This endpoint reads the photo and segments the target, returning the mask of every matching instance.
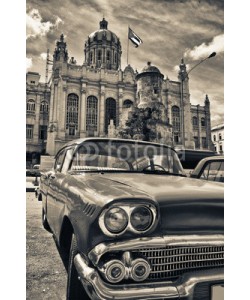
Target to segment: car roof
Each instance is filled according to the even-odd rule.
[[[206,162],[211,161],[224,161],[224,156],[217,155],[215,156],[211,156],[204,158],[201,160],[200,161],[192,173],[194,175],[198,175],[200,171]]]
[[[153,142],[139,140],[127,139],[117,138],[99,137],[90,137],[88,138],[82,138],[73,140],[65,144],[64,146],[60,148],[56,155],[63,149],[74,145],[79,145],[87,141],[110,141],[125,142],[138,143],[152,145],[159,146],[163,146],[167,148],[171,149],[176,152],[173,148],[167,145]]]

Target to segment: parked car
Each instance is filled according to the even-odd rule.
[[[220,182],[224,182],[224,156],[212,156],[203,159],[200,161],[190,176],[192,178],[197,178],[210,181]]]
[[[38,197],[42,204],[42,220],[44,228],[53,233],[59,249],[68,266],[67,299],[113,299],[209,299],[213,290],[222,288],[224,278],[223,271],[223,261],[224,246],[223,237],[224,227],[223,186],[210,182],[188,178],[184,172],[176,152],[171,148],[160,144],[130,140],[99,138],[86,138],[70,142],[60,149],[55,157],[54,169],[42,174]]]
[[[41,175],[41,170],[39,168],[40,165],[34,165],[32,168],[28,169],[26,169],[26,177],[40,177]]]

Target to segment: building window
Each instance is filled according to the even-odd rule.
[[[194,136],[194,138],[195,148],[199,148],[199,140],[197,136]]]
[[[107,62],[111,61],[110,60],[110,51],[107,51],[107,55],[106,59],[107,57]]]
[[[97,60],[101,62],[102,52],[101,50],[98,51]]]
[[[103,51],[99,50],[97,52],[97,67],[101,67],[102,52]]]
[[[32,139],[33,137],[33,135],[34,125],[30,125],[26,124],[26,138],[28,139]]]
[[[207,148],[207,144],[206,137],[202,137],[202,148]]]
[[[40,125],[39,128],[39,139],[44,140],[48,139],[47,138],[47,126],[45,125]]]
[[[98,100],[97,98],[93,96],[89,96],[87,99],[87,103],[86,120],[86,130],[95,131],[97,130],[98,111]]]
[[[35,112],[35,101],[33,100],[28,100],[26,107],[27,112]]]
[[[133,106],[133,102],[132,101],[127,99],[127,101],[126,99],[123,103],[123,108],[131,108],[129,107]]]
[[[219,133],[219,140],[222,140],[222,135],[223,134]]]
[[[174,134],[174,143],[177,144],[180,142],[180,138],[178,134]]]
[[[108,132],[108,128],[111,119],[113,120],[115,127],[116,125],[116,101],[112,98],[107,98],[106,101],[106,106],[105,123],[105,129],[106,133]]]
[[[117,63],[117,53],[115,53],[114,58],[114,63]]]
[[[180,132],[180,111],[179,107],[175,106],[173,106],[172,109],[172,119],[173,131],[176,132]]]
[[[40,112],[43,113],[47,113],[48,111],[48,103],[46,101],[42,101],[40,105]]]
[[[201,118],[201,126],[204,127],[206,126],[205,118]]]
[[[66,129],[70,130],[69,131],[69,135],[75,135],[75,132],[78,128],[78,110],[79,100],[77,95],[75,94],[70,94],[68,95],[67,104],[66,123]]]
[[[223,146],[221,144],[219,147],[220,149],[221,154],[223,151]]]
[[[90,52],[90,63],[94,62],[93,61],[93,52]]]
[[[217,152],[217,148],[215,144],[214,147],[214,151]]]
[[[193,118],[193,126],[198,126],[198,119],[195,115]]]
[[[213,135],[213,140],[216,141],[216,135]]]
[[[35,84],[35,81],[31,81],[30,80],[31,84]]]

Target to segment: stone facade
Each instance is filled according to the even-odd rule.
[[[118,127],[126,127],[126,121],[135,107],[142,108],[158,105],[163,113],[161,123],[156,125],[156,130],[160,132],[160,136],[165,138],[166,142],[172,146],[180,146],[189,149],[211,148],[210,108],[207,96],[204,106],[194,106],[190,104],[189,80],[184,61],[181,62],[177,80],[164,79],[164,75],[154,66],[149,62],[143,70],[139,73],[129,65],[121,71],[121,60],[122,50],[119,38],[112,31],[108,30],[108,23],[104,18],[100,23],[100,28],[87,37],[84,50],[85,58],[83,64],[78,65],[74,57],[68,58],[67,45],[62,34],[56,45],[53,58],[53,64],[50,88],[50,105],[46,152],[53,156],[63,144],[73,139],[91,136],[116,136]],[[204,115],[206,120],[205,125],[197,128],[193,125],[192,120],[196,113],[199,125]],[[200,140],[195,144],[197,135]],[[206,138],[206,147],[203,139]]]
[[[221,125],[214,126],[211,130],[211,137],[214,148],[214,151],[218,153],[219,154],[224,155],[224,124],[219,124]]]
[[[27,168],[39,162],[39,158],[40,154],[45,153],[47,138],[47,133],[48,117],[50,98],[50,90],[45,84],[40,82],[40,74],[33,72],[28,72],[26,75],[26,154]]]

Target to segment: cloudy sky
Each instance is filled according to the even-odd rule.
[[[177,80],[177,69],[182,57],[190,69],[200,61],[215,51],[217,55],[201,64],[190,73],[190,91],[192,104],[203,104],[207,93],[211,102],[212,126],[224,122],[224,6],[223,0],[95,0],[26,0],[26,61],[27,71],[33,71],[40,72],[43,81],[45,77],[45,61],[47,48],[53,54],[55,44],[61,33],[65,34],[69,55],[77,59],[77,64],[82,64],[84,60],[84,43],[88,35],[99,28],[99,22],[104,16],[108,23],[108,28],[120,38],[122,46],[122,70],[127,65],[127,44],[128,24],[144,42],[138,48],[134,48],[132,43],[129,47],[129,64],[140,72],[148,61],[159,68],[162,73],[171,80]]]

